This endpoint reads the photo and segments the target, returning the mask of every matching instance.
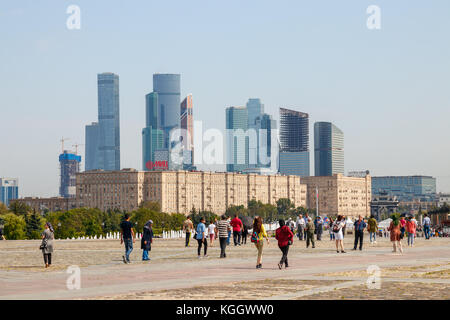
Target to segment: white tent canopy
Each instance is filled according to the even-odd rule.
[[[381,221],[378,225],[379,229],[384,229],[388,228],[392,220],[393,219],[388,218],[388,219]]]
[[[345,222],[346,222],[346,226],[347,230],[352,229],[354,226],[354,222],[349,218],[347,218]]]

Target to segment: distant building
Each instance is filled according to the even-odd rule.
[[[383,193],[373,198],[370,204],[371,210],[371,214],[379,221],[389,218],[391,214],[399,212],[399,202],[395,196],[388,195],[387,193]]]
[[[249,153],[250,143],[254,149],[257,142],[256,134],[249,136],[248,131],[248,112],[247,108],[234,106],[226,109],[226,142],[227,158],[226,167],[228,172],[241,172],[249,167]]]
[[[370,174],[363,178],[351,177],[347,177],[341,174],[336,174],[332,176],[316,177],[314,176],[301,178],[302,183],[307,184],[307,207],[311,209],[318,207],[318,214],[321,216],[332,216],[343,215],[355,218],[359,216],[368,217],[371,211],[370,204],[372,198],[371,189],[371,179]]]
[[[7,206],[9,206],[11,200],[16,199],[19,197],[19,182],[17,178],[0,178],[0,202],[6,205]]]
[[[330,122],[316,122],[314,125],[314,152],[315,176],[331,176],[339,173],[344,175],[344,134],[340,129]]]
[[[183,169],[189,170],[194,168],[194,128],[193,107],[193,103],[192,94],[190,94],[181,102],[180,109],[180,113],[181,129],[185,131],[186,136],[182,137],[183,155]]]
[[[77,207],[98,208],[103,211],[110,209],[117,209],[129,211],[136,210],[143,202],[152,201],[160,203],[162,212],[189,214],[193,207],[201,211],[207,210],[222,215],[230,205],[242,205],[246,207],[250,199],[259,200],[264,203],[276,204],[277,199],[289,197],[296,207],[301,206],[306,207],[306,187],[297,176],[266,175],[189,171],[152,171],[146,172],[129,169],[115,172],[93,171],[77,174]]]
[[[118,75],[111,73],[103,73],[97,75],[98,93],[98,123],[86,126],[86,136],[85,151],[86,163],[85,170],[120,170],[120,116],[119,93],[119,79]]]
[[[143,170],[153,170],[148,168],[154,167],[150,164],[155,161],[155,151],[158,150],[164,149],[165,145],[165,134],[162,128],[160,115],[161,111],[159,107],[158,93],[153,92],[146,95],[146,127],[142,131],[142,162]]]
[[[76,202],[75,198],[54,197],[48,198],[42,198],[27,197],[15,200],[15,202],[26,204],[28,206],[34,211],[42,214],[46,212],[56,212],[60,211],[64,212],[72,209],[77,208]]]
[[[309,114],[287,109],[280,108],[280,129],[279,133],[280,139],[279,170],[280,173],[286,175],[296,175],[305,177],[310,175],[310,163],[309,140]]]
[[[80,171],[79,168],[81,160],[81,156],[79,156],[73,153],[69,153],[66,149],[62,155],[61,153],[59,157],[60,167],[60,196],[66,198],[74,198],[76,195],[76,174]]]
[[[386,193],[389,195],[394,196],[401,202],[400,207],[402,203],[435,202],[436,198],[436,178],[429,176],[385,176],[381,177],[372,177],[372,192],[374,196],[377,196]]]
[[[438,197],[438,206],[441,207],[445,205],[446,204],[450,206],[450,194],[439,193],[437,197]]]

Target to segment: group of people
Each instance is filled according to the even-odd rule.
[[[189,247],[193,232],[198,245],[197,250],[198,258],[202,257],[201,253],[203,247],[203,257],[207,257],[208,241],[211,247],[217,238],[220,245],[220,258],[226,258],[226,248],[230,243],[231,233],[233,237],[235,247],[246,243],[249,230],[236,214],[232,220],[224,214],[219,220],[215,219],[206,225],[205,218],[201,218],[196,228],[189,216],[183,224],[183,229],[186,235],[185,247]],[[318,217],[314,220],[306,214],[305,217],[299,214],[295,226],[292,220],[279,220],[279,227],[275,233],[275,238],[282,253],[282,257],[278,265],[280,269],[289,267],[288,258],[289,246],[293,244],[294,232],[297,226],[297,235],[299,240],[306,240],[306,247],[315,248],[314,234],[320,242],[323,230],[324,222],[322,218]],[[418,224],[414,217],[400,217],[392,215],[392,221],[387,229],[390,233],[390,239],[393,245],[393,252],[403,252],[402,241],[406,234],[408,246],[413,246],[416,235]],[[366,223],[361,215],[354,223],[354,233],[355,237],[353,250],[362,250],[365,229],[369,232],[370,244],[376,243],[378,224],[374,216],[370,217]],[[265,239],[269,245],[269,237],[264,227],[262,217],[256,216],[253,221],[251,240],[257,251],[256,269],[262,268],[262,257]],[[127,213],[120,226],[120,242],[125,245],[125,254],[121,257],[125,264],[130,263],[130,257],[135,241],[135,233],[133,225],[130,221],[130,217]],[[345,216],[339,215],[334,222],[330,217],[328,224],[331,236],[329,240],[335,240],[337,253],[346,253],[343,242],[346,224]],[[54,231],[53,226],[47,221],[42,237],[41,249],[43,253],[45,268],[51,267],[52,262]],[[150,220],[144,224],[141,241],[142,261],[150,261],[149,253],[151,249],[154,236],[152,226],[154,221]],[[425,213],[423,224],[426,239],[430,239],[431,220]],[[0,233],[0,240],[5,238]]]

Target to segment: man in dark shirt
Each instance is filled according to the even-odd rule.
[[[127,214],[125,214],[125,220],[121,222],[120,228],[121,226],[121,244],[125,242],[125,255],[122,256],[124,264],[130,263],[130,261],[129,257],[131,253],[133,250],[133,244],[135,241],[134,237],[135,233],[134,232],[132,223],[128,220],[130,220],[130,216]]]
[[[363,245],[364,229],[365,229],[367,225],[363,219],[361,215],[359,215],[359,219],[354,223],[355,237],[354,247],[353,250],[357,250],[358,243],[359,241],[359,250],[362,250]]]

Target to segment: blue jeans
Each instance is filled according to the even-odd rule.
[[[334,240],[335,238],[334,232],[330,232],[330,240]]]
[[[142,260],[149,260],[148,252],[150,251],[144,249],[143,252]]]
[[[414,241],[415,235],[411,233],[408,233],[408,245],[413,245],[414,243]]]
[[[123,239],[125,246],[125,251],[126,259],[129,263],[130,260],[129,257],[131,253],[133,250],[133,240],[131,239]]]
[[[425,226],[423,227],[424,231],[424,234],[426,239],[429,239],[430,235],[430,228],[429,226]]]
[[[375,242],[376,240],[376,232],[369,232],[370,240],[370,242]]]
[[[228,246],[230,243],[231,231],[228,231],[227,244]]]

